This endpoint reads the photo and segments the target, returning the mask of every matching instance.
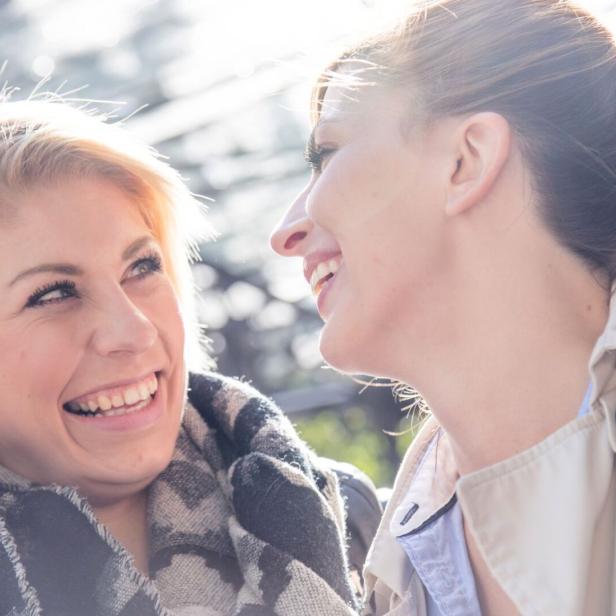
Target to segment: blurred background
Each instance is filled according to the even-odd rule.
[[[69,93],[76,98],[98,99],[101,111],[115,110],[117,119],[129,117],[127,127],[162,153],[184,175],[192,192],[209,197],[209,216],[221,237],[201,247],[203,262],[193,268],[200,291],[199,318],[207,326],[220,372],[245,378],[279,403],[317,453],[356,464],[380,486],[390,485],[401,456],[412,437],[418,421],[395,401],[389,386],[366,387],[325,367],[317,346],[320,323],[299,261],[280,258],[269,249],[268,233],[310,176],[302,153],[309,130],[308,111],[311,85],[323,66],[345,42],[391,11],[397,0],[85,0],[0,0],[0,61],[6,61],[2,79],[21,90],[15,97],[27,96],[37,88]],[[610,22],[615,12],[616,0],[581,1]]]

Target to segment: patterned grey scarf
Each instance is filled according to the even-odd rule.
[[[355,597],[348,579],[344,543],[344,515],[335,476],[322,467],[297,438],[288,420],[267,400],[243,383],[209,374],[191,376],[189,399],[174,456],[168,468],[150,485],[148,507],[150,538],[150,578],[136,570],[131,557],[96,519],[86,501],[71,487],[35,486],[0,467],[0,616],[352,616],[355,612]]]

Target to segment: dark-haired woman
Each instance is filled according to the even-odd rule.
[[[365,569],[369,586],[366,613],[395,616],[509,615],[576,616],[616,614],[616,311],[613,288],[616,277],[616,48],[611,35],[597,20],[570,2],[546,0],[447,0],[429,3],[403,18],[396,27],[362,42],[329,67],[314,91],[314,128],[307,152],[314,174],[272,236],[273,247],[284,256],[301,256],[324,323],[320,347],[326,360],[341,371],[386,377],[414,386],[426,400],[433,415],[408,451]]]

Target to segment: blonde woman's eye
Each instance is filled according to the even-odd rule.
[[[134,262],[130,268],[128,278],[143,278],[155,272],[160,272],[162,269],[162,262],[160,256],[156,254],[152,254],[141,258]]]
[[[72,281],[66,280],[64,281],[57,281],[47,285],[38,288],[29,296],[25,305],[26,308],[33,308],[60,303],[68,299],[77,297],[79,296],[76,290],[76,284]]]

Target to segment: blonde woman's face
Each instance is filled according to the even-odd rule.
[[[272,236],[272,247],[283,256],[303,256],[305,277],[310,281],[319,312],[325,323],[321,337],[321,351],[326,360],[341,370],[391,376],[400,368],[400,356],[396,351],[403,341],[407,347],[399,352],[409,354],[408,342],[416,343],[437,325],[442,298],[446,295],[446,275],[451,252],[445,237],[445,181],[451,170],[443,164],[442,130],[413,133],[407,128],[411,107],[407,98],[381,88],[368,88],[353,92],[331,85],[323,102],[323,109],[308,149],[314,170],[309,183],[291,206]]]
[[[38,187],[16,198],[15,215],[0,224],[0,422],[0,463],[26,478],[42,484],[53,483],[75,486],[96,505],[142,490],[168,463],[177,437],[185,393],[184,334],[177,300],[159,247],[131,199],[112,184],[97,178],[60,180],[55,185]]]

